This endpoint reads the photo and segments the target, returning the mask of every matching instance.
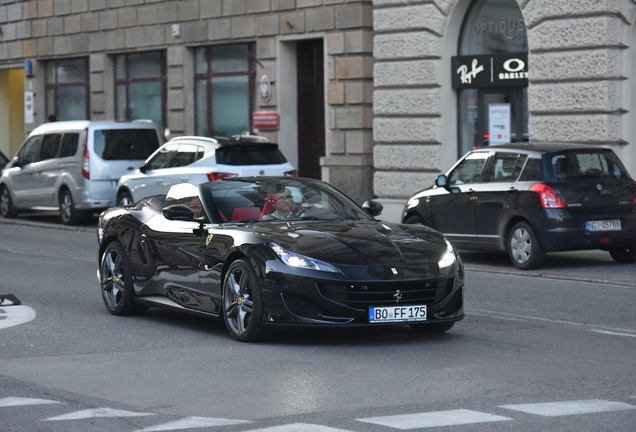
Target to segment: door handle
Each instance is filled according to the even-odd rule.
[[[469,195],[473,195],[471,194],[475,193],[475,190],[471,188],[465,191],[465,193]]]

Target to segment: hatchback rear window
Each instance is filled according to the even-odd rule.
[[[616,155],[611,150],[577,150],[571,151],[545,154],[543,158],[544,169],[546,180],[555,182],[562,181],[568,181],[586,179],[599,179],[605,177],[612,177],[618,179],[630,178],[624,167]]]
[[[96,130],[94,134],[94,149],[95,153],[105,160],[144,160],[156,150],[159,146],[159,141],[157,133],[154,129],[109,129],[105,130]]]
[[[287,160],[278,148],[278,144],[269,143],[268,144],[248,145],[228,145],[218,148],[215,152],[217,164],[234,165],[261,165],[282,164],[287,162]]]

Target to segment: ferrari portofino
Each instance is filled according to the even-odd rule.
[[[230,335],[238,341],[257,341],[270,326],[363,326],[408,325],[416,332],[444,332],[464,317],[463,304],[464,274],[462,262],[450,242],[439,232],[424,226],[390,224],[375,219],[383,209],[380,204],[369,200],[361,207],[329,184],[315,180],[292,177],[234,177],[196,185],[180,184],[172,187],[167,194],[147,197],[132,205],[105,210],[98,220],[98,280],[107,310],[114,315],[142,314],[149,307],[165,307],[224,320]]]

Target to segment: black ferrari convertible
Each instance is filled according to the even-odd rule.
[[[383,208],[378,202],[368,201],[361,207],[326,182],[294,177],[235,177],[197,185],[183,184],[173,186],[167,194],[144,198],[131,206],[110,208],[100,215],[98,223],[98,277],[104,302],[111,315],[143,314],[149,307],[163,307],[223,319],[232,337],[240,341],[257,341],[267,328],[278,326],[363,326],[408,325],[416,332],[445,332],[464,317],[463,305],[464,273],[460,258],[448,240],[440,233],[424,226],[391,224],[375,219]]]

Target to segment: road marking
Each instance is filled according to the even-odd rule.
[[[71,420],[104,417],[127,417],[150,416],[157,415],[153,413],[142,413],[106,408],[98,408],[94,409],[83,410],[62,415],[45,419],[43,421],[50,421]]]
[[[577,401],[571,401],[544,403],[530,404],[504,405],[499,407],[547,417],[562,416],[624,410],[636,409],[636,406],[625,403],[602,400],[581,400]]]
[[[325,426],[319,425],[298,423],[277,426],[261,429],[256,429],[243,432],[352,432],[347,430],[333,428]]]
[[[1,307],[0,310],[0,329],[6,328],[32,321],[35,317],[36,313],[34,309],[28,306],[22,305],[13,305],[15,306]]]
[[[511,420],[511,418],[499,416],[491,414],[462,409],[454,410],[420,413],[380,417],[357,419],[359,421],[376,424],[393,428],[405,430],[410,429],[460,425]]]
[[[583,327],[590,327],[585,330],[611,335],[636,337],[636,331],[630,329],[616,328],[596,325],[573,322],[569,321],[557,320],[547,318],[515,314],[503,312],[498,312],[476,309],[467,311],[467,314],[514,321],[539,321],[551,323]]]
[[[174,421],[160,425],[150,427],[136,431],[134,432],[146,432],[178,430],[196,428],[201,428],[217,426],[223,426],[240,424],[245,423],[250,423],[250,421],[242,420],[234,420],[218,418],[194,417],[188,417],[183,419]]]
[[[31,398],[12,397],[8,397],[0,400],[0,407],[7,407],[24,406],[35,405],[52,404],[56,404],[61,403],[57,401],[41,399]]]

